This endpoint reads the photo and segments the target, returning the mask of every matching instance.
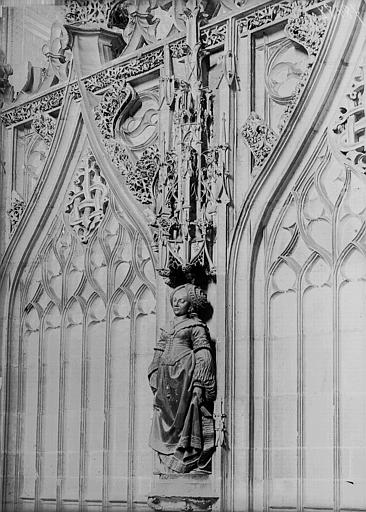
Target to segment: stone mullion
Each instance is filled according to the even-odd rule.
[[[106,310],[106,333],[105,356],[105,371],[104,394],[104,415],[105,419],[104,423],[103,442],[103,483],[102,494],[103,510],[107,510],[109,498],[109,481],[110,447],[110,417],[111,395],[111,321],[112,319],[111,308],[113,304],[110,300]]]
[[[62,273],[62,289],[61,302],[60,335],[59,370],[59,399],[58,422],[57,460],[57,477],[56,500],[56,512],[61,512],[62,508],[64,469],[64,424],[65,408],[65,371],[66,361],[65,357],[66,335],[67,330],[66,326],[67,318],[67,306],[68,288],[67,286],[68,274],[74,251],[76,246],[76,239],[72,237],[71,242],[71,250],[66,262],[63,266]]]
[[[111,396],[111,329],[113,298],[113,294],[115,283],[113,268],[113,255],[108,250],[108,258],[105,254],[107,266],[107,298],[108,302],[106,305],[106,330],[105,353],[105,364],[104,373],[105,377],[104,382],[104,419],[105,417],[103,436],[103,473],[102,496],[103,510],[107,510],[109,498],[109,476],[110,454],[110,418]],[[111,210],[109,212],[109,217],[113,216]],[[119,235],[117,238],[116,245],[118,244]],[[105,234],[105,229],[103,229],[103,233]]]
[[[38,345],[38,383],[37,414],[36,437],[36,445],[35,449],[36,457],[35,470],[36,468],[35,493],[35,510],[38,510],[40,506],[40,499],[42,471],[42,429],[43,405],[44,392],[43,394],[45,377],[44,372],[44,348],[45,326],[45,322],[48,307],[42,314],[40,322],[40,327]],[[43,260],[43,266],[45,263]]]
[[[65,358],[66,331],[67,313],[66,308],[64,308],[61,315],[60,338],[60,352],[59,363],[60,367],[59,390],[59,401],[58,424],[58,434],[57,457],[57,478],[56,501],[56,511],[61,512],[62,508],[64,469],[64,430],[65,400],[65,367],[66,363]]]
[[[343,186],[336,201],[332,215],[332,263],[333,305],[333,405],[334,409],[333,424],[333,501],[333,511],[339,512],[341,505],[341,491],[340,487],[341,469],[341,449],[340,445],[341,437],[341,420],[340,416],[341,396],[340,389],[341,385],[340,376],[340,370],[341,366],[340,361],[341,354],[340,353],[339,298],[340,287],[339,280],[339,271],[338,244],[340,236],[337,231],[339,224],[339,211],[347,191],[350,187],[351,179],[351,168],[345,167],[345,178]]]
[[[23,417],[24,399],[23,395],[24,383],[23,385],[24,377],[23,366],[24,362],[23,351],[23,336],[25,317],[25,298],[26,290],[24,288],[21,299],[21,315],[22,315],[20,323],[19,339],[18,352],[18,369],[19,367],[17,382],[18,382],[17,411],[16,438],[16,445],[14,481],[14,501],[13,499],[14,512],[16,511],[19,505],[20,489],[21,459]]]
[[[136,381],[135,377],[136,371],[136,341],[135,337],[136,325],[136,298],[135,295],[131,303],[131,310],[130,315],[131,319],[130,326],[130,351],[129,366],[130,370],[129,389],[129,412],[128,445],[128,472],[127,495],[127,510],[132,512],[134,509],[134,493],[135,489],[134,474],[134,460],[135,434],[134,430],[135,424],[135,391]],[[136,257],[133,253],[132,258]]]
[[[84,312],[82,331],[82,349],[81,372],[81,393],[80,416],[80,441],[79,464],[79,508],[80,512],[85,511],[84,503],[86,472],[86,439],[87,417],[87,391],[88,363],[87,331],[88,326],[87,323],[89,308],[85,308]]]
[[[227,194],[230,194],[229,190],[223,190],[220,202],[217,202],[216,220],[217,238],[214,248],[214,255],[213,259],[216,269],[217,277],[215,289],[216,293],[215,322],[217,340],[216,345],[216,352],[217,368],[221,368],[221,372],[217,372],[217,398],[215,404],[215,416],[216,428],[225,429],[225,418],[228,414],[228,411],[233,412],[233,401],[225,398],[232,396],[230,391],[233,384],[228,379],[230,364],[230,359],[226,342],[228,334],[226,317],[227,305],[227,249],[229,245],[229,218],[230,212],[229,203],[230,199]],[[225,75],[224,60],[230,53],[236,56],[235,25],[230,18],[227,27],[226,41],[223,53],[222,75],[217,94],[219,105],[218,115],[219,119],[215,120],[216,130],[216,144],[233,148],[235,133],[235,94]],[[233,491],[229,488],[230,476],[232,468],[224,446],[218,445],[213,459],[214,467],[214,472],[222,477],[221,489],[217,488],[217,493],[222,496],[222,506],[232,509]],[[232,163],[229,159],[233,152],[225,151],[223,158],[226,172],[232,177],[233,173]],[[218,180],[221,186],[225,186],[226,177],[222,176],[222,183]],[[218,190],[214,190],[217,199]],[[220,434],[226,436],[225,430]],[[229,123],[227,117],[234,122]],[[217,297],[221,297],[218,305]],[[224,436],[224,442],[229,442]]]

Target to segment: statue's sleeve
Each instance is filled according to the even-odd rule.
[[[192,343],[195,354],[195,366],[193,374],[193,386],[198,386],[204,388],[205,400],[210,401],[215,400],[216,394],[216,380],[214,360],[212,354],[212,346],[207,326],[199,325],[192,328]]]
[[[150,387],[155,394],[157,387],[157,370],[159,366],[160,359],[165,347],[167,339],[167,333],[163,330],[161,330],[161,334],[159,339],[154,350],[154,354],[153,359],[148,369],[148,376]]]

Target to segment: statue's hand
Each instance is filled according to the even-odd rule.
[[[200,406],[203,402],[203,390],[202,388],[198,386],[194,386],[193,389],[193,398],[196,397],[197,397],[198,406],[199,404]]]

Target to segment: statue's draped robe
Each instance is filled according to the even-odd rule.
[[[152,425],[150,437],[150,445],[159,455],[162,462],[171,470],[181,473],[186,473],[195,469],[204,468],[211,457],[214,446],[214,426],[212,412],[216,390],[215,371],[212,350],[212,345],[206,324],[197,318],[177,320],[169,332],[163,331],[155,349],[154,357],[149,369],[149,377],[150,385],[154,393],[154,408]],[[203,391],[203,405],[198,404],[197,398],[192,395],[194,386],[202,387]]]

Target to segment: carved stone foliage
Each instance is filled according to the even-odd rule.
[[[66,23],[87,23],[104,25],[108,23],[110,13],[112,6],[116,3],[115,0],[105,0],[102,2],[99,0],[65,0],[66,12],[65,17]]]
[[[133,50],[141,46],[143,41],[146,45],[155,43],[168,37],[185,31],[188,20],[197,9],[203,22],[220,12],[220,6],[230,10],[245,3],[241,1],[235,2],[231,0],[213,0],[209,2],[200,0],[177,0],[173,2],[169,0],[108,0],[104,2],[96,0],[66,0],[66,22],[70,24],[90,24],[119,29],[126,45],[122,51]],[[213,45],[222,40],[224,28],[211,28],[206,30],[202,40],[209,45]]]
[[[131,171],[126,176],[126,182],[129,189],[140,203],[145,204],[151,204],[153,201],[153,194],[152,185],[159,168],[159,152],[157,146],[151,146],[144,151],[141,157]]]
[[[139,57],[135,57],[128,61],[122,64],[99,72],[85,79],[85,84],[87,89],[93,92],[103,89],[120,80],[129,78],[146,72],[161,66],[164,62],[164,55],[163,48],[159,48],[157,49],[146,53]]]
[[[278,137],[275,133],[257,113],[251,112],[247,120],[241,129],[241,133],[243,137],[254,157],[254,171],[259,170],[264,164],[273,147],[277,141]]]
[[[8,78],[13,74],[13,70],[10,64],[6,63],[6,56],[4,52],[0,48],[0,109],[4,103],[12,101],[13,97],[13,88],[10,84]]]
[[[220,23],[222,24],[217,24],[207,28],[203,28],[201,31],[201,42],[203,47],[206,48],[213,47],[224,43],[226,38],[227,28],[227,23]]]
[[[174,58],[180,59],[184,57],[189,53],[190,49],[188,45],[187,44],[185,39],[181,39],[176,42],[170,44],[169,47],[171,56]]]
[[[32,123],[32,127],[34,131],[40,135],[47,145],[49,147],[50,147],[53,137],[55,131],[56,121],[53,117],[40,111],[35,113]]]
[[[90,153],[84,160],[82,167],[76,173],[73,179],[71,188],[68,193],[66,200],[65,213],[68,223],[74,231],[82,243],[87,243],[96,230],[103,219],[109,202],[108,189],[104,178],[94,156]]]
[[[66,88],[62,87],[37,99],[3,112],[0,117],[5,126],[10,126],[10,125],[23,122],[35,116],[38,111],[45,112],[60,107],[64,97],[65,89]]]
[[[199,512],[204,511],[211,512],[213,504],[219,499],[216,497],[206,497],[202,498],[194,497],[186,496],[188,497],[179,497],[171,496],[173,497],[157,496],[149,496],[148,501],[148,505],[154,510],[159,511],[166,512],[174,510],[174,511],[181,512],[189,511],[194,512]]]
[[[277,3],[272,2],[264,8],[256,10],[239,21],[239,33],[243,36],[247,32],[279,20],[283,17],[285,19],[292,15],[302,12],[304,9],[309,8],[323,2],[323,0],[285,0]]]
[[[338,113],[331,130],[331,140],[333,144],[334,151],[341,154],[345,162],[348,162],[362,173],[366,174],[366,145],[365,140],[366,126],[365,109],[364,105],[365,95],[365,61],[359,65],[350,88],[345,97],[342,105],[339,109]]]
[[[316,56],[323,39],[327,26],[327,20],[325,16],[321,16],[313,13],[302,13],[298,16],[291,16],[285,28],[285,32],[288,38],[302,45],[307,51],[310,57],[314,57]]]
[[[7,211],[10,223],[10,234],[13,234],[23,214],[26,204],[22,197],[13,189],[11,197],[11,202],[9,210]]]
[[[149,146],[133,164],[132,152],[134,144],[132,140],[134,131],[137,131],[139,136],[148,127],[155,124],[151,122],[151,109],[147,110],[139,122],[133,121],[134,128],[129,131],[126,122],[141,105],[141,101],[137,93],[131,85],[123,81],[120,85],[105,92],[102,100],[94,109],[95,118],[104,142],[107,151],[113,163],[126,179],[126,185],[139,202],[143,204],[149,204],[153,203],[152,185],[154,177],[157,172],[159,159],[157,147],[153,145],[149,145],[155,137],[154,133],[148,140],[144,139],[143,144],[138,144],[137,148]],[[143,92],[142,97],[148,93]],[[144,119],[147,114],[148,120]]]

